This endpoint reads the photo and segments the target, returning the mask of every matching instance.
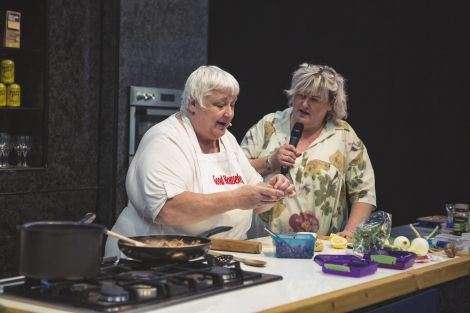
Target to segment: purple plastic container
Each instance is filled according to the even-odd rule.
[[[402,270],[406,269],[410,267],[414,264],[417,257],[416,253],[404,251],[397,251],[386,249],[380,249],[376,251],[365,255],[364,256],[365,259],[370,260],[379,264],[379,267],[384,268],[388,268]]]
[[[322,271],[326,273],[334,274],[338,275],[354,277],[361,277],[375,273],[377,271],[378,263],[372,262],[373,261],[358,258],[352,255],[318,255],[313,259],[316,263],[322,266]]]
[[[346,255],[328,254],[322,254],[314,257],[314,262],[321,266],[326,262],[334,260],[339,260],[347,258],[348,260],[353,261],[360,261],[361,259],[353,255]]]

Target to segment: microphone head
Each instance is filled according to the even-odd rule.
[[[297,146],[298,143],[302,135],[303,129],[304,129],[304,125],[301,123],[297,122],[292,129],[289,144],[294,145],[292,146]]]
[[[304,125],[302,123],[296,122],[293,127],[292,131],[291,132],[291,136],[299,137],[300,138],[302,134],[304,127]]]

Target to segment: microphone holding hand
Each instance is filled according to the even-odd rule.
[[[293,129],[292,127],[291,136],[289,141],[289,145],[296,147],[302,135],[303,129],[304,129],[304,125],[301,123],[297,122],[298,123],[295,123]],[[287,175],[289,168],[288,166],[281,166],[280,173],[284,175]]]

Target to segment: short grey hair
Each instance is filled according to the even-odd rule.
[[[194,100],[202,106],[204,107],[203,101],[205,96],[209,95],[214,90],[227,92],[233,97],[237,98],[240,90],[238,81],[229,73],[216,66],[207,65],[209,66],[201,66],[193,72],[191,73],[186,82],[182,96],[182,100],[180,110],[182,113],[186,114],[190,101]]]
[[[338,119],[347,119],[347,97],[344,85],[344,78],[331,67],[322,65],[314,65],[306,63],[302,63],[299,67],[293,74],[290,89],[286,90],[285,91],[289,98],[288,105],[292,106],[294,95],[301,94],[308,96],[320,95],[327,98],[329,102],[333,105],[333,110],[328,112],[327,118]]]

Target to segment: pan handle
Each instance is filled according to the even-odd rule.
[[[95,220],[96,216],[96,214],[92,213],[86,213],[84,217],[78,221],[78,223],[83,224],[90,224]]]
[[[206,238],[217,234],[231,230],[233,228],[230,226],[220,226],[201,233],[196,236],[197,237],[206,237]]]

